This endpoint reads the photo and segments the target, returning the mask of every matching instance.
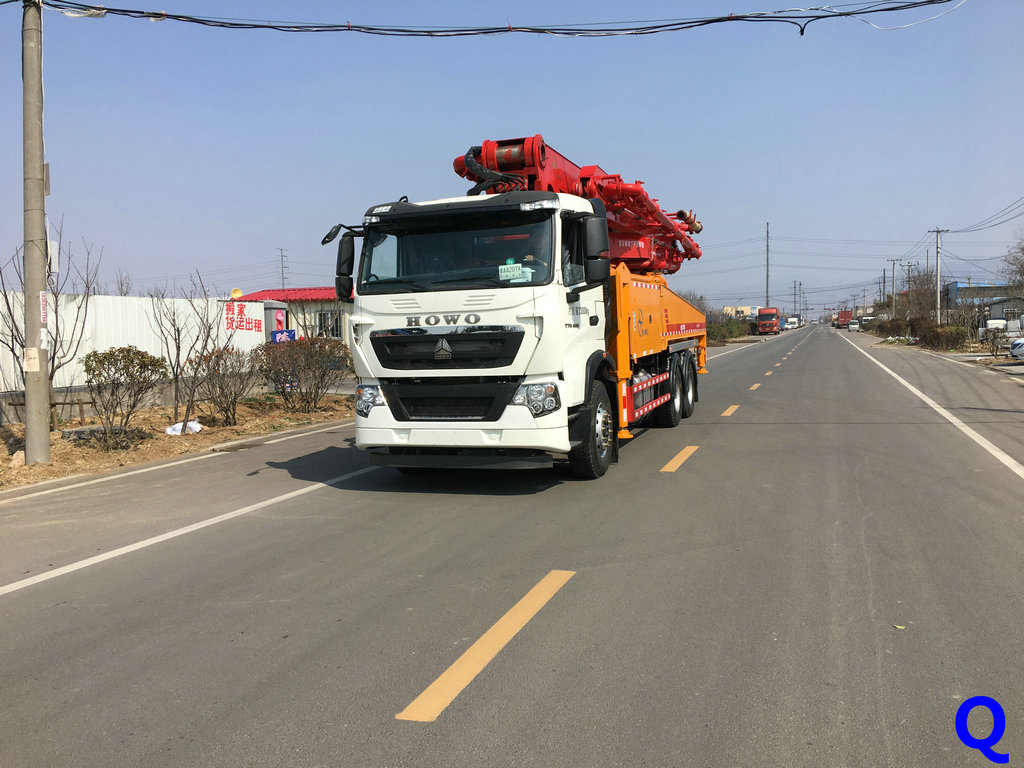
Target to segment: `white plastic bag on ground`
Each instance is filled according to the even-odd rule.
[[[182,432],[182,424],[180,421],[179,423],[169,426],[165,429],[165,433],[169,435],[180,435]],[[202,429],[202,425],[195,421],[189,421],[187,427],[187,433],[197,433]]]

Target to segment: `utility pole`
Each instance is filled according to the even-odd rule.
[[[285,287],[285,269],[286,269],[284,261],[286,256],[283,248],[279,248],[280,259],[281,263],[281,285],[282,291]]]
[[[898,259],[887,259],[888,262],[893,265],[892,270],[892,318],[894,321],[896,314],[896,294],[895,279],[896,265],[903,262]]]
[[[948,232],[947,230],[937,228],[932,230],[936,236],[936,320],[937,324],[941,324],[940,295],[940,252],[941,244],[940,237],[941,233]]]
[[[765,288],[765,305],[766,307],[770,305],[769,289],[769,222],[766,222],[766,265]]]
[[[907,263],[906,293],[907,291],[907,318],[910,319],[911,311],[911,270],[913,267],[920,266],[918,262]]]
[[[798,313],[797,300],[797,281],[793,281],[793,309],[792,311],[794,315]]]
[[[48,371],[48,341],[42,319],[46,299],[47,246],[45,223],[45,174],[42,118],[43,113],[41,0],[24,0],[22,35],[23,107],[23,156],[24,242],[23,253],[25,326],[23,367],[25,379],[25,464],[50,463],[49,421],[50,397]]]

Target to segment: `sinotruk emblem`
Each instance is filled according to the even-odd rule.
[[[452,350],[446,339],[442,338],[435,346],[433,356],[435,360],[449,360],[453,358]]]

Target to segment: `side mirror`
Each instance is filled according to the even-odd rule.
[[[585,278],[587,283],[598,283],[607,281],[610,276],[610,260],[606,257],[598,257],[594,258],[587,258],[585,261]]]
[[[598,283],[608,281],[610,274],[609,247],[609,239],[607,221],[606,217],[602,215],[589,215],[584,218],[583,225],[583,242],[585,273],[587,283]]]
[[[336,290],[339,301],[351,302],[353,298],[353,280],[352,275],[355,263],[354,235],[350,232],[346,232],[339,241],[336,269]]]
[[[584,256],[587,261],[598,258],[608,259],[609,241],[607,221],[604,216],[593,215],[585,217],[583,229],[584,243]]]
[[[353,278],[350,276],[336,276],[336,292],[338,300],[342,302],[349,303],[353,303]]]

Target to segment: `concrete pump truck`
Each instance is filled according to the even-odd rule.
[[[405,197],[369,207],[360,226],[336,225],[322,241],[326,245],[345,229],[338,246],[336,287],[339,300],[355,304],[348,321],[356,376],[356,445],[370,454],[371,462],[413,472],[429,468],[535,468],[565,460],[576,477],[600,478],[618,458],[618,449],[645,420],[670,428],[691,415],[698,397],[697,375],[706,373],[706,316],[668,288],[666,276],[702,253],[691,237],[703,228],[691,211],[665,212],[639,182],[628,183],[595,165],[579,167],[535,137],[485,142],[454,159],[455,171],[474,185],[465,197],[415,203]],[[357,266],[356,237],[363,239]]]

